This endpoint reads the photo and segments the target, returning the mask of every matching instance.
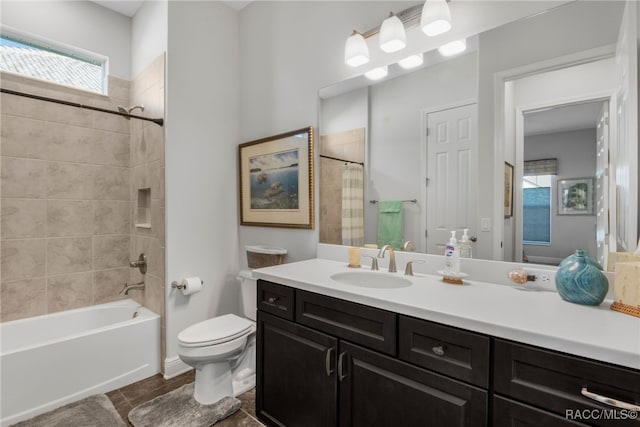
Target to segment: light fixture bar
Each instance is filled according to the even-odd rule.
[[[419,4],[409,8],[395,14],[400,20],[403,24],[406,29],[419,25],[423,6],[423,4]],[[366,39],[375,35],[379,33],[381,25],[360,34]]]

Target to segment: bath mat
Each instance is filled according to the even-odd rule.
[[[194,383],[190,383],[168,393],[136,407],[129,412],[128,417],[134,427],[208,427],[238,411],[241,406],[241,401],[233,397],[226,397],[212,405],[203,405],[197,402],[193,396],[194,388]]]
[[[91,396],[79,401],[71,403],[51,411],[13,425],[12,427],[67,427],[71,426],[80,427],[126,427],[126,425],[112,404],[109,398],[103,394],[100,394]]]

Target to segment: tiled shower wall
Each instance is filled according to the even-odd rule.
[[[165,163],[164,128],[150,121],[131,120],[131,133],[132,151],[131,155],[132,179],[131,193],[133,222],[131,228],[132,240],[131,251],[132,259],[137,259],[140,253],[145,253],[148,261],[148,268],[145,279],[146,289],[142,292],[131,291],[130,295],[139,302],[162,316],[162,341],[165,335],[164,331],[165,237],[165,192],[164,187]],[[165,82],[165,59],[162,55],[131,81],[131,105],[145,105],[145,117],[164,118]],[[138,270],[132,270],[130,279],[134,284],[143,279]],[[148,200],[140,200],[138,196],[140,190],[146,191],[149,196]],[[164,340],[161,347],[163,349],[162,360],[164,360]]]
[[[133,221],[137,194],[134,190],[135,165],[139,165],[139,155],[131,149],[137,145],[131,134],[141,121],[134,119],[130,121],[118,116],[9,95],[1,94],[1,137],[1,226],[0,321],[6,321],[106,302],[123,298],[119,293],[124,283],[134,279],[128,264],[141,249],[148,251],[150,268],[146,279],[148,288],[146,292],[132,291],[128,294],[158,313],[162,312],[163,303],[164,251],[146,241],[139,241]],[[2,87],[29,93],[115,110],[118,105],[130,105],[130,95],[135,93],[129,82],[115,77],[109,77],[109,97],[102,96],[10,75],[2,74]],[[145,143],[164,153],[163,128],[151,122],[147,127],[140,125]],[[164,168],[151,172],[153,161],[141,163],[150,166],[147,185],[156,187],[156,200],[164,199]],[[149,106],[141,116],[163,117],[164,96],[148,97]],[[164,236],[164,202],[149,232]],[[153,64],[159,63],[164,64],[163,56]]]

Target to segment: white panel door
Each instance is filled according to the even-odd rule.
[[[597,258],[601,265],[605,265],[607,255],[609,246],[609,197],[608,193],[609,183],[608,170],[609,172],[609,102],[604,102],[598,118],[597,133],[596,184],[596,228]]]
[[[477,104],[472,104],[427,114],[427,139],[427,253],[436,254],[444,254],[444,246],[449,239],[451,230],[458,230],[457,237],[460,238],[462,229],[469,228],[470,236],[476,236],[477,175]]]
[[[616,189],[616,247],[609,250],[626,251],[634,251],[637,243],[638,197],[638,136],[637,119],[638,115],[637,72],[637,21],[636,12],[637,4],[633,1],[627,1],[616,48],[616,100],[617,104],[616,115],[617,130],[614,150]]]

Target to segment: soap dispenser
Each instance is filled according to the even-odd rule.
[[[462,236],[460,240],[459,245],[460,258],[472,258],[472,251],[471,242],[468,236],[468,228],[465,228]]]
[[[460,272],[460,255],[458,243],[455,236],[456,232],[455,230],[451,230],[451,237],[445,248],[445,274],[451,276],[459,276]]]

